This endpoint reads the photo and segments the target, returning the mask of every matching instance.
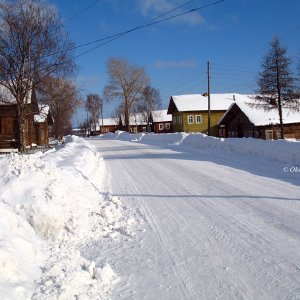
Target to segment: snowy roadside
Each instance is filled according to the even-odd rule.
[[[100,135],[99,139],[117,139],[125,141],[130,141],[153,145],[171,146],[175,145],[186,149],[201,150],[211,153],[215,152],[218,153],[246,155],[254,156],[293,165],[293,167],[297,167],[297,172],[300,164],[300,142],[292,140],[263,140],[251,138],[226,138],[226,139],[207,136],[207,135],[199,133],[176,133],[156,134],[150,133],[146,134],[142,133],[132,134],[126,132],[118,131],[114,134],[111,133]]]
[[[57,150],[43,154],[0,156],[0,206],[1,210],[0,231],[0,299],[81,299],[103,299],[107,298],[118,277],[104,258],[96,261],[87,260],[81,252],[91,241],[106,239],[117,240],[119,235],[132,235],[132,228],[135,221],[117,197],[112,197],[109,192],[110,188],[109,182],[106,182],[105,165],[102,159],[88,142],[76,137],[68,137],[66,143]]]

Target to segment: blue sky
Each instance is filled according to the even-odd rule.
[[[288,53],[294,62],[294,66],[300,63],[300,0],[225,0],[224,2],[172,20],[133,32],[80,57],[76,61],[79,67],[78,72],[77,83],[84,97],[90,93],[97,93],[102,96],[103,88],[107,83],[106,66],[107,60],[111,57],[120,57],[125,58],[131,63],[145,67],[151,81],[152,86],[160,90],[164,108],[166,108],[171,95],[207,92],[207,85],[206,64],[209,59],[211,66],[211,93],[231,92],[246,93],[252,93],[256,87],[256,77],[259,70],[262,57],[266,52],[270,42],[276,34],[281,38],[282,44],[288,48]],[[188,1],[186,0],[93,0],[86,1],[72,0],[47,0],[52,4],[56,6],[64,21],[65,28],[72,40],[78,45],[105,37],[149,22],[155,17]],[[211,3],[217,0],[194,0],[174,13],[179,13]],[[105,104],[105,117],[112,116],[114,108],[114,104]],[[75,54],[80,54],[98,44],[87,47],[77,49]],[[79,123],[86,116],[79,109],[78,116]],[[78,119],[74,118],[75,127]]]

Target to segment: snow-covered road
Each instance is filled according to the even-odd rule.
[[[87,249],[85,255],[95,259],[98,253],[105,257],[121,279],[112,294],[113,299],[286,299],[300,299],[300,185],[300,172],[289,180],[283,180],[284,176],[281,165],[247,157],[213,154],[184,150],[179,147],[169,148],[124,141],[107,140],[89,140],[103,156],[110,179],[112,193],[118,196],[136,214],[140,215],[143,220],[137,227],[136,236],[123,236],[120,243],[95,244]]]

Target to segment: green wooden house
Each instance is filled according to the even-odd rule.
[[[193,132],[208,133],[208,98],[206,94],[192,94],[188,95],[171,96],[168,109],[168,114],[172,114],[172,124],[173,132]],[[233,94],[211,94],[211,110],[211,126],[210,130],[212,136],[218,136],[218,128],[217,124],[227,110],[234,101],[235,95]]]

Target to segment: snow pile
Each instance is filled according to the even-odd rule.
[[[142,137],[141,140],[142,143],[151,144],[176,144],[181,143],[188,134],[186,133],[167,133],[163,134],[147,134]]]
[[[102,134],[100,134],[99,137],[106,139],[111,139],[115,138],[115,134],[110,132]]]
[[[115,134],[117,139],[123,140],[126,141],[140,141],[145,134],[146,133],[140,133],[132,134],[128,132],[122,131],[117,131]]]
[[[160,145],[177,145],[185,148],[196,149],[200,149],[211,152],[219,151],[229,153],[248,154],[277,161],[288,163],[292,162],[300,165],[300,143],[292,140],[264,140],[249,138],[226,138],[226,139],[207,136],[207,135],[199,133],[177,133],[155,134],[151,133],[145,134],[144,133],[132,134],[127,132],[119,131],[113,136],[117,139],[128,141],[134,141],[147,144]]]
[[[228,138],[224,139],[212,137],[202,134],[198,134],[190,134],[182,141],[181,146],[187,148],[195,148],[205,150],[211,152],[216,151],[220,152],[221,151],[228,153],[248,154],[256,156],[287,163],[291,162],[293,163],[300,164],[300,143],[289,141],[283,140],[279,140],[273,141],[256,139],[250,138],[243,138],[239,139],[235,138]]]
[[[1,211],[0,230],[0,299],[75,299],[100,299],[108,294],[118,277],[105,261],[97,264],[84,258],[81,252],[82,248],[91,241],[107,238],[116,239],[122,234],[131,235],[131,226],[135,222],[127,213],[118,197],[112,197],[109,193],[109,189],[105,187],[105,166],[102,159],[89,143],[78,137],[68,137],[65,144],[56,151],[44,154],[40,152],[32,155],[13,155],[0,157],[0,207]]]

